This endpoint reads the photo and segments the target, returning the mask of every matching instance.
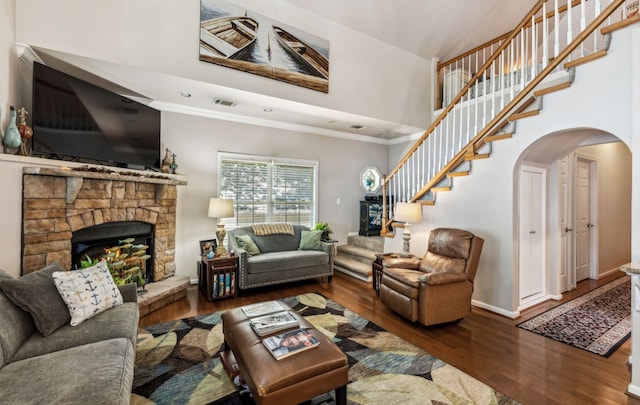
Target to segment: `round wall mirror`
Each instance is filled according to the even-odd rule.
[[[382,178],[381,174],[377,168],[373,167],[367,167],[361,172],[360,179],[360,184],[363,189],[366,193],[371,194],[376,193],[380,189],[382,182]]]

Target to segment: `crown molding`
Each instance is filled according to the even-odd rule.
[[[22,43],[16,43],[16,49],[18,58],[23,62],[32,70],[34,62],[43,63],[42,59],[37,55],[29,45]]]

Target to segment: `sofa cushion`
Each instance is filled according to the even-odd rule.
[[[4,325],[0,329],[0,368],[6,364],[29,336],[33,335],[36,330],[34,322],[30,314],[17,306],[0,290],[0,325]],[[15,279],[0,269],[0,280],[9,279]]]
[[[59,293],[55,285],[52,274],[57,271],[65,271],[58,263],[54,263],[46,267],[16,279],[4,279],[0,280],[0,287],[7,296],[19,307],[31,315],[38,330],[42,335],[47,336],[60,327],[69,322],[71,318],[66,305]]]
[[[77,346],[115,338],[127,338],[135,347],[137,336],[137,330],[139,315],[137,303],[132,302],[120,305],[103,312],[75,326],[68,324],[60,328],[46,338],[38,334],[34,334],[26,340],[11,359],[12,362]]]
[[[302,268],[310,266],[314,266],[325,265],[329,263],[329,256],[326,252],[310,250],[296,250],[292,251],[288,251],[268,253],[264,253],[260,255],[248,258],[248,273],[259,273],[274,272]]]
[[[114,281],[109,271],[105,261],[101,261],[94,266],[84,269],[65,272],[55,272],[53,276],[56,286],[68,308],[71,319],[70,325],[74,326],[79,324],[83,321],[104,311],[115,306],[123,303],[123,298]]]
[[[234,237],[238,246],[243,249],[246,250],[248,255],[251,256],[257,255],[261,253],[258,247],[249,235],[240,235]]]
[[[249,235],[260,250],[261,254],[274,252],[289,251],[293,251],[298,249],[302,230],[309,230],[308,227],[300,225],[293,225],[294,231],[294,235],[280,234],[275,234],[259,236],[254,233],[251,226],[235,228],[229,231],[229,234],[233,236],[245,235]],[[232,242],[235,243],[235,237]]]
[[[120,338],[107,340],[34,357],[9,364],[0,369],[0,397],[4,404],[89,404],[118,405],[130,403],[135,357],[135,347],[128,339]]]
[[[303,230],[301,233],[301,238],[298,250],[322,250],[322,244],[321,239],[322,235],[322,231],[318,230],[307,231]]]

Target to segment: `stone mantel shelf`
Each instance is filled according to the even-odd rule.
[[[166,174],[152,175],[167,177],[167,178],[148,177],[147,173],[139,176],[133,175],[129,175],[115,171],[110,173],[86,170],[73,170],[69,168],[23,167],[23,173],[27,174],[63,177],[67,177],[67,181],[66,202],[70,204],[74,203],[81,188],[85,178],[93,179],[123,181],[130,182],[147,183],[156,184],[156,203],[160,200],[167,186],[172,185],[186,185],[187,181],[170,178]]]

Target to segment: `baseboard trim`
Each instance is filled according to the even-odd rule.
[[[610,270],[603,273],[598,274],[598,279],[599,279],[612,275],[616,273],[621,272],[620,267],[615,267],[617,268],[610,269]]]
[[[472,305],[489,311],[507,317],[511,319],[515,319],[520,316],[520,311],[508,311],[504,309],[478,301],[472,299]]]

